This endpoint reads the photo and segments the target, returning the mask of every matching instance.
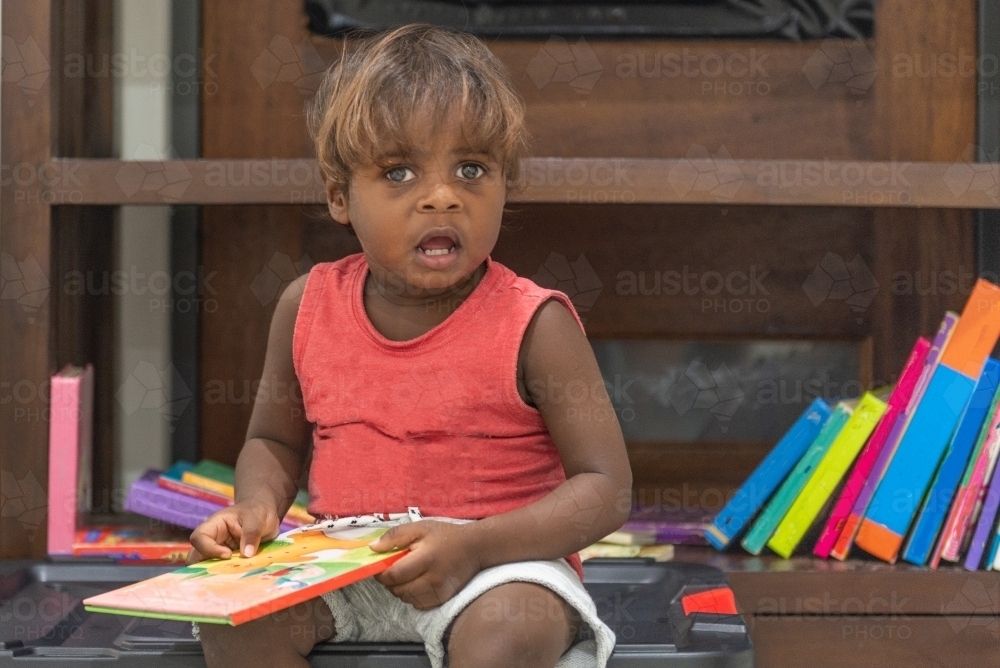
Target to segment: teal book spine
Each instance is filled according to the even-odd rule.
[[[815,439],[754,523],[740,544],[751,554],[759,555],[775,530],[796,499],[850,417],[853,410],[846,402],[839,402]]]

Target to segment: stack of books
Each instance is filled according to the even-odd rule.
[[[218,510],[234,503],[235,468],[209,459],[204,459],[196,464],[181,459],[166,471],[150,469],[131,486],[125,500],[124,509],[131,512],[184,528],[193,529]],[[307,511],[308,497],[306,490],[299,490],[298,496],[280,525],[281,533],[316,521]]]
[[[706,537],[720,551],[737,541],[751,554],[761,554],[765,547],[784,558],[809,550],[815,557],[845,559],[854,547],[892,564],[900,558],[913,564],[937,567],[941,561],[961,562],[967,570],[1000,568],[1000,474],[994,474],[1000,449],[1000,361],[989,357],[1000,336],[1000,287],[979,279],[960,315],[948,311],[933,341],[917,339],[894,387],[831,405],[817,397],[710,524]]]

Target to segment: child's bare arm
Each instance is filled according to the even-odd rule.
[[[541,414],[559,452],[567,480],[545,497],[520,509],[486,518],[472,525],[476,531],[481,568],[521,560],[558,558],[582,549],[617,529],[627,520],[631,505],[632,476],[622,433],[590,344],[568,310],[557,301],[551,299],[539,309],[525,335],[522,352],[525,387]]]
[[[277,535],[281,519],[294,501],[311,430],[304,416],[304,407],[292,360],[292,334],[306,277],[302,276],[288,287],[279,299],[271,324],[263,371],[245,441],[236,463],[235,480],[235,504],[214,514],[193,531],[191,539],[195,554],[189,556],[188,564],[202,557],[228,557],[233,549],[256,551],[261,540],[270,540]]]
[[[393,527],[373,547],[376,551],[408,546],[412,553],[375,577],[396,595],[422,610],[444,603],[482,568],[509,562],[560,558],[589,545],[622,526],[630,511],[632,477],[623,437],[590,344],[568,310],[556,301],[549,301],[540,308],[525,334],[522,353],[526,389],[542,415],[560,455],[568,479],[542,499],[521,508],[464,525],[425,521]]]

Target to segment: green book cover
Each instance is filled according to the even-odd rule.
[[[750,554],[759,555],[767,541],[806,483],[816,467],[850,417],[852,410],[851,402],[841,401],[835,407],[829,418],[813,442],[774,495],[740,543]]]
[[[887,409],[887,404],[869,392],[865,392],[852,415],[835,439],[767,543],[768,547],[784,558],[790,556],[846,473]]]

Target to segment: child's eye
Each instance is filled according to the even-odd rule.
[[[485,167],[475,163],[465,163],[459,167],[458,174],[461,178],[472,180],[486,173]]]
[[[386,171],[385,176],[391,181],[395,183],[401,183],[410,180],[404,177],[408,171],[412,175],[412,171],[408,167],[396,166]]]

